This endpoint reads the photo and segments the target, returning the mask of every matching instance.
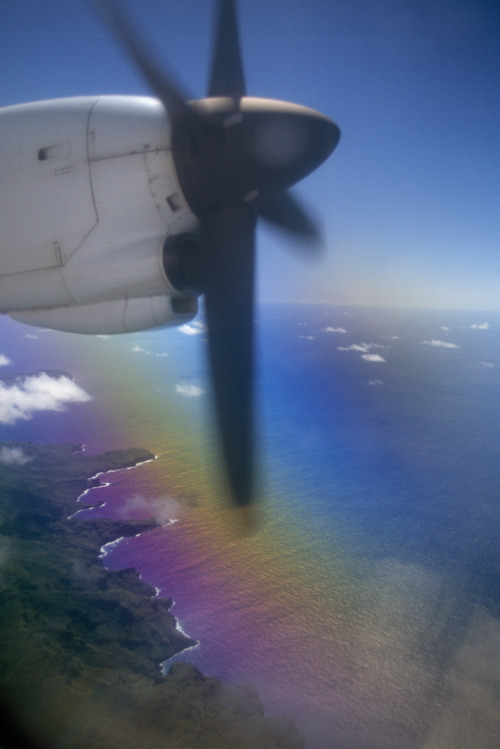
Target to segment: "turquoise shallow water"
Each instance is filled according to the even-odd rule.
[[[257,685],[267,710],[294,717],[312,748],[496,747],[500,736],[498,713],[500,659],[499,518],[500,317],[482,314],[295,306],[259,307],[259,523],[254,533],[240,538],[234,513],[227,509],[217,458],[200,327],[99,340],[39,332],[37,340],[23,337],[29,329],[3,321],[2,351],[13,363],[0,371],[68,370],[94,400],[66,406],[66,412],[40,412],[25,421],[0,427],[0,438],[84,442],[90,451],[135,445],[151,449],[159,458],[134,470],[110,475],[110,485],[87,495],[107,502],[97,514],[129,517],[155,515],[162,524],[172,517],[178,521],[108,548],[104,561],[109,567],[132,566],[175,602],[174,613],[200,646],[182,655],[210,674]]]

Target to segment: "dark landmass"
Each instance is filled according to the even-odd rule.
[[[158,664],[196,643],[176,629],[175,617],[170,613],[171,600],[154,598],[154,589],[141,581],[134,570],[108,571],[98,558],[100,546],[117,538],[144,532],[155,527],[154,521],[123,521],[70,518],[78,508],[74,500],[96,481],[90,479],[98,473],[128,467],[155,457],[146,451],[137,449],[88,456],[73,445],[51,446],[9,442],[0,445],[0,654],[0,693],[7,710],[39,746],[63,749],[166,747],[170,749],[298,749],[304,745],[291,721],[265,717],[258,696],[251,688],[230,686],[204,676],[187,663],[175,663],[164,677]]]

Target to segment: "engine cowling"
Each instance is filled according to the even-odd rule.
[[[0,110],[2,180],[0,188],[0,311],[31,323],[66,330],[94,333],[133,331],[160,324],[176,324],[180,317],[194,315],[196,304],[171,282],[165,267],[164,242],[177,235],[195,235],[197,224],[179,185],[171,151],[171,128],[168,116],[160,102],[152,98],[111,96],[75,98],[15,106]]]
[[[95,304],[24,310],[9,313],[11,317],[21,322],[66,332],[93,334],[106,334],[129,333],[156,327],[176,326],[189,321],[197,314],[198,307],[196,297],[178,297],[162,296],[158,297],[123,299],[108,301]]]

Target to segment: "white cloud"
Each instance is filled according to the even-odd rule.
[[[493,363],[486,361],[481,361],[480,364],[485,367],[488,368],[494,368],[495,365]]]
[[[487,322],[482,322],[484,323],[477,323],[467,326],[468,329],[473,330],[488,330],[490,326],[491,325]]]
[[[373,349],[383,349],[387,350],[388,347],[380,344],[362,342],[361,344],[351,344],[350,346],[344,347],[341,346],[337,347],[337,350],[344,351],[349,351],[351,350],[366,353]]]
[[[366,383],[370,386],[381,386],[383,385],[383,381],[377,378],[372,380],[371,380]]]
[[[335,327],[330,326],[328,327],[324,328],[323,327],[322,332],[332,333],[345,334],[348,332],[343,328],[339,327]]]
[[[207,330],[206,326],[202,323],[198,321],[191,324],[185,324],[179,327],[179,332],[188,335],[197,335],[205,333]]]
[[[448,331],[451,329],[447,326],[441,326],[441,329],[444,331]]]
[[[29,420],[36,412],[45,411],[63,411],[66,404],[75,403],[82,403],[91,400],[91,396],[67,376],[52,377],[45,372],[30,376],[19,377],[12,383],[5,383],[0,381],[0,423],[11,425],[15,424],[18,420]]]
[[[3,354],[0,354],[0,366],[7,366],[11,364],[12,363],[10,359]]]
[[[439,347],[453,349],[457,349],[461,347],[453,343],[439,340],[435,339],[421,341],[421,343],[425,345],[429,345],[435,347]]]
[[[119,509],[114,511],[115,517],[126,519],[142,518],[153,519],[160,525],[164,525],[171,521],[178,519],[182,514],[184,510],[183,506],[175,499],[170,497],[150,498],[137,494],[125,499]]]
[[[199,397],[204,394],[204,390],[198,386],[182,382],[175,385],[175,392],[185,397]]]
[[[366,344],[350,344],[352,345],[346,347],[342,346],[337,347],[337,350],[342,351],[349,351],[351,350],[363,352],[367,352],[369,349],[369,347],[366,347]]]
[[[145,349],[137,345],[132,348],[133,353],[134,352],[143,353],[148,356],[153,356],[157,358],[162,358],[167,357],[170,355],[168,353],[164,352],[156,352]]]
[[[377,354],[373,354],[365,353],[367,354],[363,354],[361,358],[367,361],[372,362],[376,362],[385,363],[386,361],[383,357]]]
[[[22,448],[16,447],[7,447],[5,446],[0,449],[0,462],[5,464],[12,465],[17,465],[21,466],[24,465],[32,459],[25,454]]]

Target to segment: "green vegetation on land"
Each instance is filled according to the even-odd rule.
[[[40,746],[67,749],[154,747],[173,749],[256,749],[298,749],[303,744],[291,722],[264,717],[258,696],[248,687],[232,687],[204,676],[187,664],[175,663],[166,677],[162,675],[158,664],[195,643],[178,630],[170,610],[171,600],[154,598],[154,589],[141,581],[134,570],[108,571],[98,558],[100,546],[117,538],[144,532],[155,527],[154,521],[127,521],[69,518],[78,508],[74,501],[89,487],[89,478],[99,473],[129,467],[154,457],[145,450],[134,449],[89,456],[74,445],[40,445],[10,442],[0,446],[8,449],[19,448],[27,462],[0,463],[0,692],[8,710]]]

